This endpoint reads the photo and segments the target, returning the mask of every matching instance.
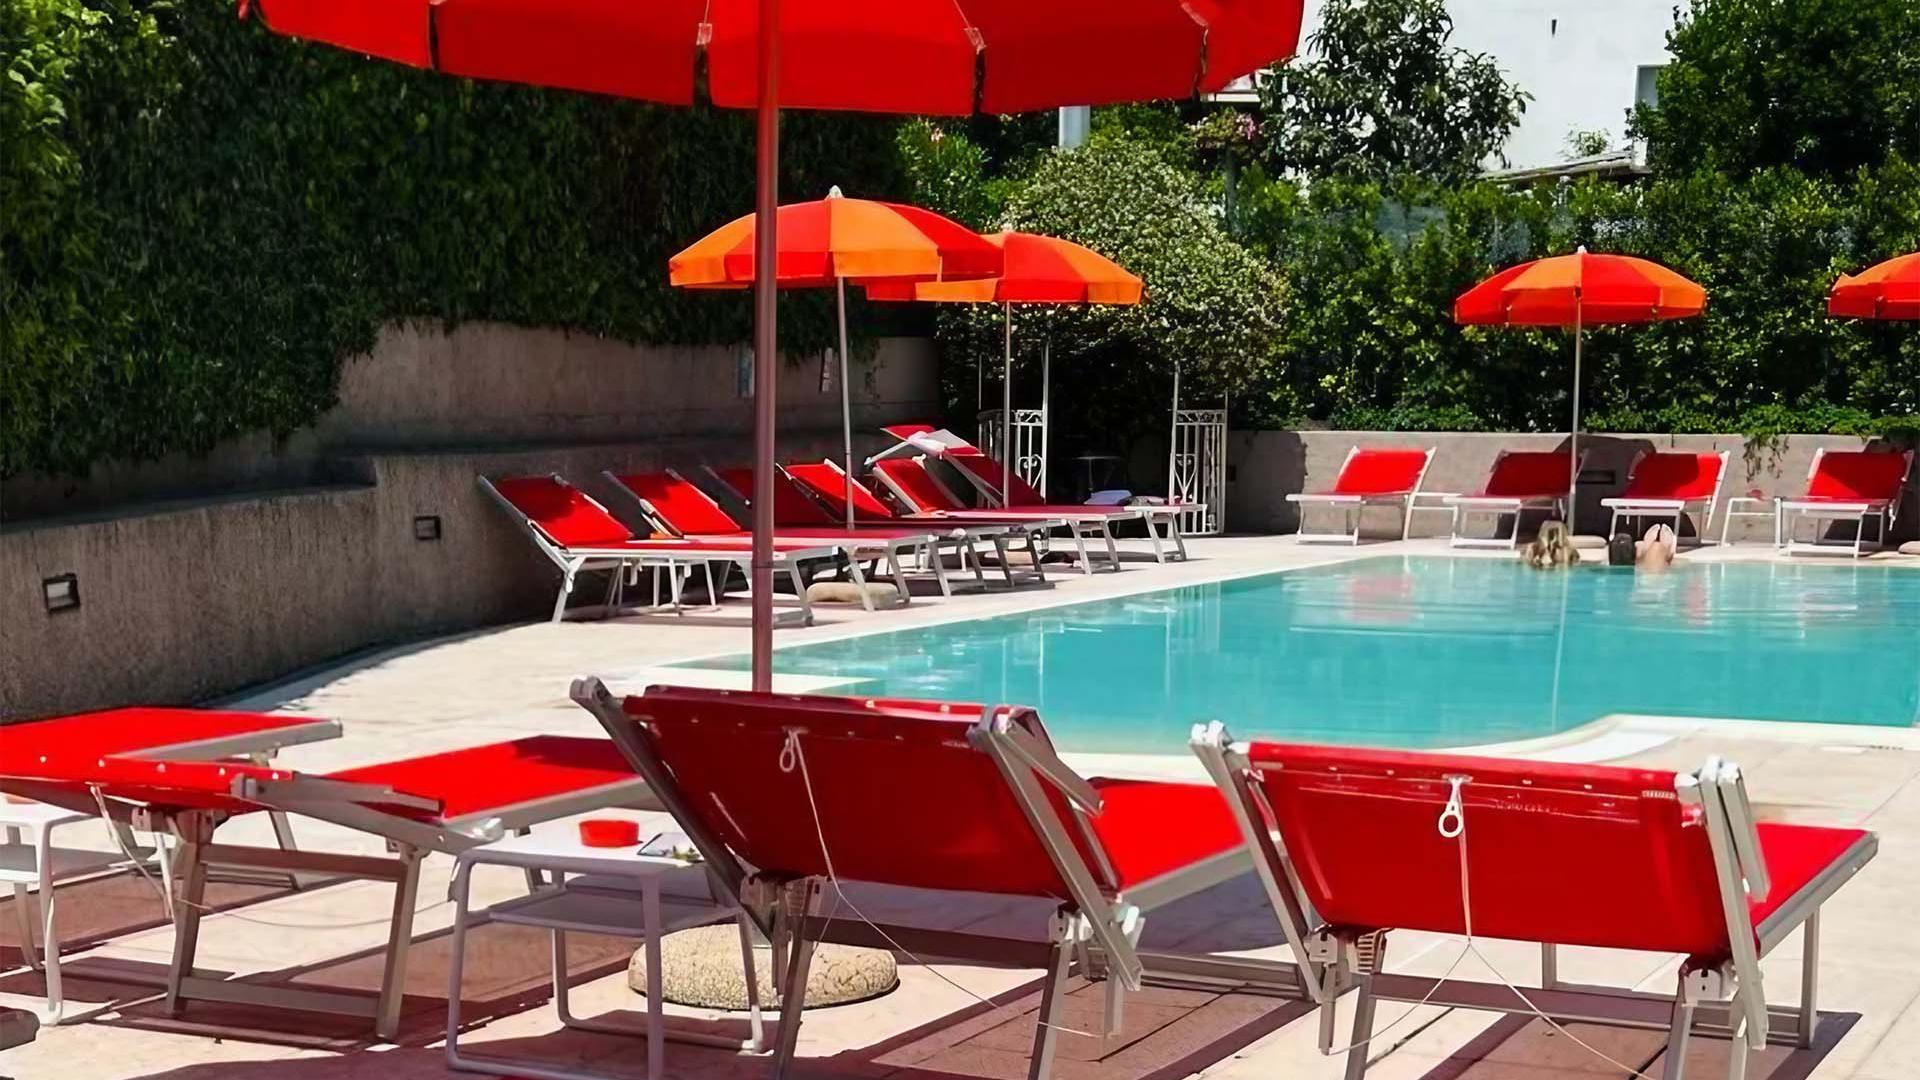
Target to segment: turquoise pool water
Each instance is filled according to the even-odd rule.
[[[1615,712],[1905,726],[1920,724],[1920,573],[1880,566],[1697,564],[1656,575],[1593,568],[1545,574],[1507,560],[1388,557],[784,649],[775,654],[777,671],[857,678],[840,692],[1035,705],[1064,750],[1181,753],[1192,722],[1220,718],[1236,733],[1417,747],[1471,744],[1547,735]],[[701,665],[743,669],[746,660],[731,657]]]

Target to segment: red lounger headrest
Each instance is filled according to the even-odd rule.
[[[1411,492],[1420,480],[1428,460],[1428,451],[1419,449],[1383,448],[1362,448],[1353,453],[1337,477],[1331,493],[1343,495],[1390,495]]]

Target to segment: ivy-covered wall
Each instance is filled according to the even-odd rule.
[[[341,363],[371,347],[377,327],[390,319],[491,320],[575,328],[633,342],[688,344],[743,340],[750,313],[746,299],[675,293],[665,282],[670,251],[751,207],[752,131],[749,117],[445,78],[277,37],[237,17],[231,0],[0,0],[0,370],[0,477],[26,471],[82,474],[92,462],[198,451],[250,430],[287,434],[313,420],[334,400]],[[893,119],[790,114],[783,123],[783,197],[816,197],[836,183],[852,195],[899,195]],[[782,346],[806,350],[830,340],[824,295],[797,295],[783,301]]]

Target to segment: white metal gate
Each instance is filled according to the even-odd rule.
[[[1047,492],[1047,438],[1045,409],[1017,409],[1013,409],[1012,438],[1014,448],[1010,464],[1014,472],[1044,496]],[[979,429],[978,445],[992,458],[1003,460],[1001,440],[1001,409],[982,410],[978,415]]]
[[[1175,409],[1168,489],[1171,500],[1203,504],[1204,508],[1181,516],[1180,527],[1186,535],[1217,535],[1223,531],[1226,494],[1226,462],[1227,409]]]

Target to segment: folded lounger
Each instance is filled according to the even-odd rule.
[[[1783,538],[1788,554],[1842,551],[1857,557],[1865,553],[1865,526],[1869,517],[1878,521],[1875,549],[1885,547],[1889,530],[1896,519],[1916,452],[1909,450],[1902,453],[1856,451],[1817,450],[1811,466],[1806,492],[1801,497],[1776,502],[1777,534]],[[1803,519],[1813,520],[1816,530],[1827,521],[1853,521],[1856,527],[1851,544],[1821,543],[1818,538],[1804,543],[1794,540],[1794,526]]]
[[[1393,506],[1401,512],[1401,540],[1407,537],[1412,509],[1436,449],[1351,447],[1331,488],[1322,492],[1287,493],[1286,500],[1301,505],[1301,527],[1297,535],[1300,542],[1341,542],[1358,545],[1362,515],[1368,506]],[[1311,532],[1306,529],[1306,506],[1323,505],[1342,509],[1346,528],[1339,532]]]
[[[6,725],[0,744],[0,773],[22,768],[14,759],[31,762],[46,754],[201,760],[236,758],[263,765],[283,747],[338,737],[339,725],[332,720],[196,709],[130,707]],[[141,847],[127,822],[114,823],[121,853],[101,856],[86,850],[56,848],[51,841],[54,826],[73,819],[65,818],[32,830],[33,866],[8,869],[19,926],[21,954],[29,968],[44,968],[46,991],[45,1023],[60,1024],[65,1009],[60,960],[60,941],[50,892],[58,879],[121,868],[132,862],[156,861],[163,879],[170,884],[172,863],[164,849]],[[291,850],[296,846],[284,815],[275,812],[272,823],[280,847]],[[36,904],[45,963],[36,957],[33,928]],[[77,811],[59,810],[55,813],[93,813],[96,808],[88,805]]]
[[[1115,522],[1145,518],[1134,507],[1060,506],[971,508],[954,494],[927,468],[925,457],[894,457],[873,462],[874,476],[909,513],[967,524],[993,524],[1012,525],[1036,531],[1067,530],[1075,543],[1083,573],[1091,574],[1096,570],[1086,545],[1089,538],[1104,542],[1106,553],[1105,567],[1117,571],[1122,567],[1112,527]]]
[[[1697,539],[1703,541],[1723,484],[1729,457],[1728,451],[1701,454],[1641,451],[1630,467],[1627,487],[1620,496],[1602,499],[1602,505],[1613,511],[1608,536],[1617,535],[1621,516],[1638,519],[1650,517],[1671,519],[1677,538],[1683,516],[1691,510],[1699,513]]]
[[[668,534],[703,542],[719,540],[749,544],[752,536],[708,494],[673,470],[619,474],[609,471],[602,475],[633,500],[654,527]],[[870,611],[875,608],[860,565],[864,559],[886,559],[900,605],[910,602],[903,556],[931,545],[935,537],[921,529],[890,532],[879,530],[848,530],[837,524],[830,526],[776,526],[776,543],[800,543],[829,546],[844,557],[850,577],[859,589],[863,606]],[[783,508],[776,484],[776,519]],[[796,490],[787,493],[787,500],[806,497]],[[790,501],[783,507],[791,513],[797,510]]]
[[[0,758],[0,791],[108,816],[143,829],[167,829],[179,838],[179,900],[171,904],[176,940],[167,989],[169,1007],[177,1012],[195,998],[371,1018],[377,1035],[390,1039],[397,1029],[422,858],[432,852],[452,854],[541,822],[590,811],[645,803],[647,789],[615,747],[605,739],[538,736],[319,775],[229,761],[167,760],[43,746],[38,754],[10,752]],[[315,872],[394,882],[395,892],[380,991],[374,998],[350,992],[202,976],[193,971],[209,866]],[[392,855],[380,857],[239,846],[215,842],[215,830],[234,817],[265,810],[325,821],[383,839]]]
[[[1532,509],[1558,515],[1565,521],[1572,477],[1572,457],[1567,451],[1502,451],[1497,455],[1483,489],[1472,494],[1448,494],[1441,501],[1453,511],[1450,544],[1455,547],[1511,547],[1518,544],[1523,515]],[[1466,516],[1483,512],[1499,516],[1511,515],[1513,523],[1510,534],[1481,538],[1465,536],[1461,527]]]
[[[838,463],[828,459],[817,463],[793,463],[782,466],[784,473],[818,500],[836,520],[845,520],[848,491],[851,491],[855,521],[868,524],[915,524],[924,522],[953,530],[965,538],[964,558],[973,568],[978,579],[981,575],[980,562],[973,545],[983,540],[992,544],[1005,584],[1011,587],[1017,582],[1008,558],[1008,543],[1015,537],[1024,536],[1032,565],[1032,570],[1022,572],[1044,582],[1044,571],[1033,542],[1037,530],[1018,525],[995,523],[957,524],[936,514],[926,515],[898,514],[860,480],[849,477]]]
[[[1017,472],[1004,469],[1002,463],[972,445],[945,431],[916,437],[916,441],[942,440],[942,449],[931,455],[947,463],[971,484],[990,508],[1048,511],[1066,515],[1087,513],[1090,509],[1106,511],[1109,521],[1139,519],[1145,527],[1156,561],[1164,563],[1170,558],[1185,559],[1187,554],[1179,524],[1181,515],[1205,511],[1204,504],[1165,501],[1151,502],[1141,501],[1118,505],[1107,503],[1050,503]],[[1163,546],[1163,541],[1174,545],[1171,554]],[[1005,494],[1001,490],[1003,474],[1007,481]]]
[[[1249,857],[1231,816],[1215,790],[1205,785],[1080,778],[1056,757],[1038,717],[1027,708],[651,687],[645,695],[616,700],[596,678],[576,681],[572,696],[598,718],[703,856],[719,882],[787,955],[775,1076],[788,1073],[795,1051],[809,958],[817,940],[859,944],[907,953],[1046,969],[1030,1077],[1045,1077],[1051,1062],[1069,967],[1092,958],[1107,978],[1110,1023],[1116,1020],[1120,988],[1138,988],[1149,973],[1263,982],[1282,992],[1301,993],[1293,964],[1146,952],[1135,946],[1143,917],[1158,907],[1246,872]],[[1055,906],[1047,942],[870,922],[844,902],[822,912],[821,891],[843,881],[926,890],[1033,898]]]
[[[793,530],[824,530],[836,535],[852,535],[886,545],[888,556],[898,574],[905,558],[914,558],[934,579],[943,596],[951,596],[953,588],[945,572],[942,549],[949,546],[958,556],[963,567],[972,566],[972,540],[961,528],[936,522],[862,521],[857,517],[852,531],[847,528],[844,507],[837,514],[815,496],[809,488],[795,480],[783,466],[776,466],[773,479],[776,529],[787,535]],[[707,468],[706,472],[741,504],[750,506],[754,471],[749,467]],[[982,577],[979,567],[973,566],[976,581]]]
[[[712,571],[715,563],[739,565],[744,569],[751,565],[751,545],[736,538],[638,537],[595,500],[556,474],[494,479],[479,477],[481,487],[522,524],[536,545],[561,571],[562,577],[551,620],[562,621],[578,574],[588,571],[608,571],[609,577],[604,609],[608,614],[621,609],[627,571],[650,566],[667,569],[673,610],[680,611],[681,582],[696,568],[705,572],[710,604],[718,605],[720,597]],[[799,624],[812,625],[801,564],[805,561],[832,559],[839,553],[834,546],[812,541],[775,541],[775,566],[787,575],[797,595]],[[659,606],[659,582],[656,577],[654,604]]]
[[[1877,838],[1864,830],[1755,822],[1738,769],[1714,757],[1696,773],[1263,742],[1234,744],[1218,723],[1193,729],[1193,748],[1232,805],[1292,950],[1324,1003],[1351,986],[1360,994],[1351,1044],[1369,1037],[1377,998],[1552,1017],[1557,1022],[1599,1022],[1668,1030],[1665,1080],[1680,1080],[1690,1032],[1736,1038],[1729,1075],[1739,1080],[1747,1049],[1776,1043],[1813,1044],[1820,905],[1876,854]],[[1543,947],[1540,987],[1382,974],[1388,936],[1399,929],[1535,942]],[[1555,948],[1564,945],[1637,950],[1681,955],[1674,996],[1558,983]],[[1769,1008],[1764,997],[1759,961],[1797,928],[1803,930],[1801,1000],[1796,1008]],[[1348,1052],[1346,1076],[1360,1080],[1368,1057],[1365,1046]],[[1322,1011],[1321,1046],[1331,1048],[1331,1008]]]

